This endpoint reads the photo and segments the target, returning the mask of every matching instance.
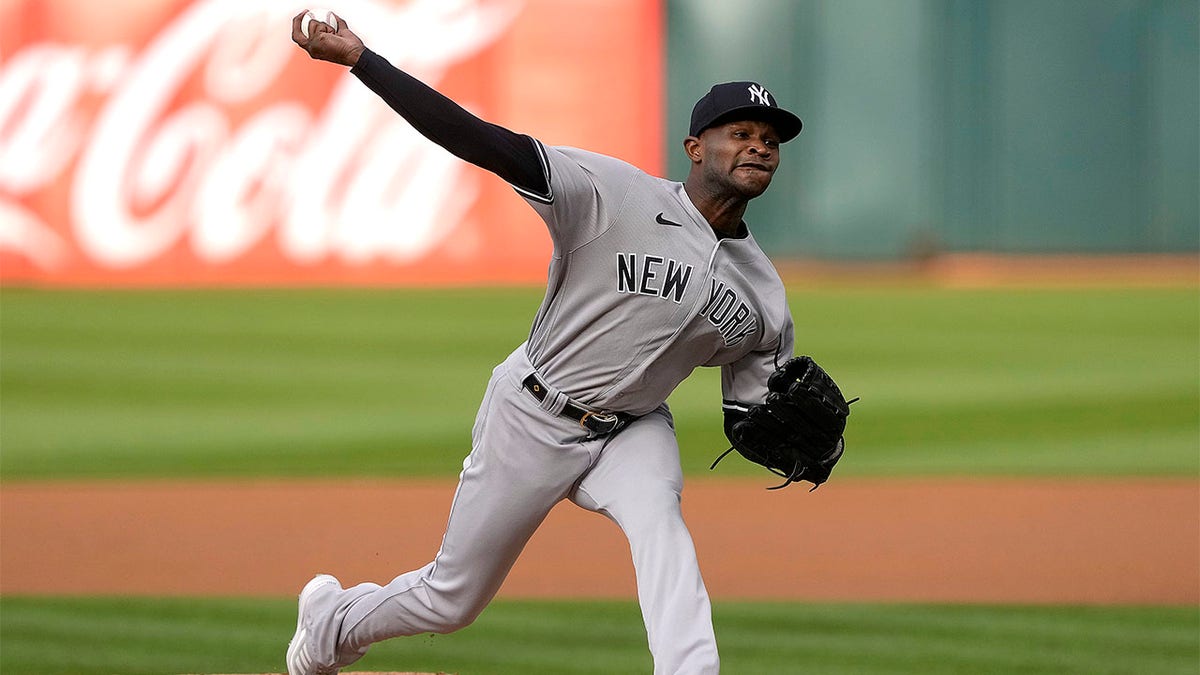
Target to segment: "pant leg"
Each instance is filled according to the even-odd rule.
[[[606,515],[620,526],[629,542],[637,580],[638,596],[657,675],[719,673],[719,658],[712,624],[710,602],[701,576],[694,545],[682,516],[680,505],[683,480],[671,416],[665,407],[639,419],[607,442],[592,469],[584,477],[570,497],[577,505]]]
[[[341,616],[338,646],[339,666],[361,656],[372,643],[396,636],[451,632],[470,624],[493,598],[527,542],[553,506],[563,499],[599,451],[600,441],[583,441],[578,424],[544,411],[520,385],[513,364],[506,362],[495,370],[472,433],[473,448],[464,465],[440,550],[430,564],[399,576],[386,585],[364,584],[346,590],[339,602]]]

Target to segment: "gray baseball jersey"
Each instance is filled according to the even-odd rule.
[[[554,245],[546,294],[528,340],[528,357],[546,379],[576,400],[596,408],[642,414],[654,409],[698,366],[722,366],[723,397],[728,404],[761,402],[765,398],[767,377],[793,350],[793,328],[784,288],[774,266],[749,234],[743,238],[719,238],[685,193],[682,184],[654,177],[619,159],[573,148],[539,146],[549,175],[550,194],[537,195],[518,189],[547,223]]]

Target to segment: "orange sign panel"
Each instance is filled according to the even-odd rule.
[[[536,215],[498,178],[458,160],[423,138],[344,68],[312,60],[290,41],[290,18],[304,8],[271,0],[109,0],[0,0],[0,225],[0,282],[48,285],[441,284],[544,280],[549,239]],[[663,64],[662,11],[660,0],[567,1],[563,0],[331,0],[331,6],[373,50],[488,120],[553,144],[577,146],[621,157],[653,173],[661,172]]]

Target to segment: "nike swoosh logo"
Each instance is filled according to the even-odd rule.
[[[656,217],[656,222],[660,224],[665,225],[677,227],[682,227],[682,224],[668,220],[664,218],[664,212],[660,212]]]

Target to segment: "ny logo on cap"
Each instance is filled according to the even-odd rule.
[[[750,94],[751,100],[756,103],[761,105],[772,106],[769,92],[762,86],[755,84],[751,84],[748,89]]]

